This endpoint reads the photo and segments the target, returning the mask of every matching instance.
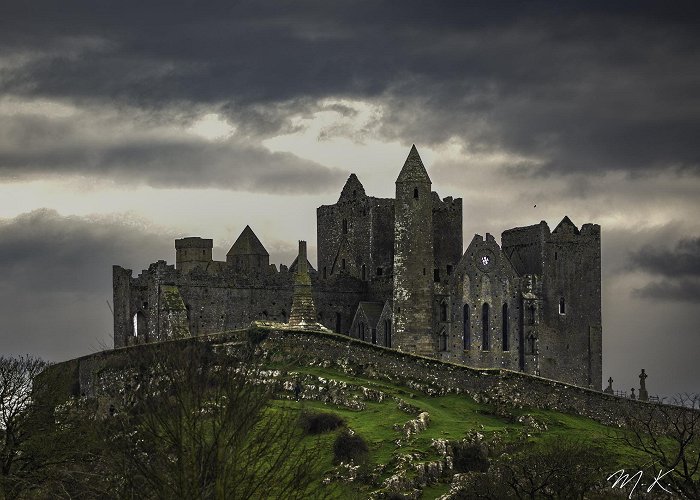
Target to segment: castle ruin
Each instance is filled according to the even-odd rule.
[[[551,231],[546,222],[502,232],[500,247],[492,235],[475,235],[463,252],[462,198],[439,197],[414,145],[396,180],[396,198],[369,197],[354,173],[349,177],[336,203],[317,208],[317,269],[306,260],[305,245],[290,267],[270,265],[268,252],[248,225],[228,251],[225,262],[212,260],[213,240],[196,237],[175,240],[176,266],[159,260],[135,278],[131,270],[113,266],[114,308],[114,347],[118,347],[182,337],[204,335],[248,326],[254,320],[290,322],[295,285],[309,295],[308,284],[298,282],[298,270],[308,272],[317,322],[329,329],[368,342],[434,358],[480,368],[506,368],[595,389],[602,390],[602,353],[600,225],[584,224],[579,230],[567,216]]]

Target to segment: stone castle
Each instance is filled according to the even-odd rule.
[[[546,222],[508,230],[501,235],[501,247],[492,235],[475,235],[463,253],[462,198],[441,198],[431,190],[431,180],[414,145],[396,179],[396,198],[369,197],[355,174],[350,175],[336,203],[317,208],[317,269],[307,262],[305,244],[300,244],[300,254],[289,267],[270,265],[268,252],[248,225],[227,253],[226,262],[212,260],[213,240],[196,237],[175,240],[176,266],[158,260],[134,279],[132,271],[116,265],[113,269],[114,303],[114,347],[118,347],[188,336],[197,336],[245,327],[255,320],[289,322],[295,286],[314,299],[304,312],[315,315],[316,322],[331,330],[379,345],[478,368],[506,368],[595,389],[602,390],[602,352],[600,226],[586,223],[579,229],[566,216],[551,232]]]

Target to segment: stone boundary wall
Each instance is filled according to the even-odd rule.
[[[284,330],[272,330],[261,345],[268,356],[297,361],[302,364],[332,368],[346,373],[390,382],[432,395],[454,393],[467,395],[480,402],[505,406],[541,408],[588,417],[606,425],[623,426],[628,414],[645,410],[658,403],[652,403],[618,397],[601,392],[519,372],[502,369],[478,369],[402,352],[338,335]]]
[[[441,361],[371,344],[333,333],[259,327],[195,338],[199,341],[207,342],[215,349],[225,349],[234,359],[241,348],[247,348],[249,339],[254,339],[262,356],[269,361],[329,368],[348,374],[403,385],[408,389],[432,395],[463,394],[481,402],[502,407],[531,407],[584,416],[606,425],[624,426],[628,415],[646,410],[658,404],[623,398],[592,390],[523,373],[500,369],[478,369]],[[62,374],[66,396],[97,396],[96,381],[101,371],[118,369],[134,349],[159,349],[159,342],[100,352],[54,365],[48,369],[50,377]],[[196,339],[191,338],[171,341],[185,344]]]

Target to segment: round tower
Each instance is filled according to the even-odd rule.
[[[397,349],[424,355],[434,354],[435,350],[432,328],[433,266],[434,262],[433,249],[433,230],[431,188],[431,181],[414,144],[396,181],[394,240],[393,335],[394,345]]]

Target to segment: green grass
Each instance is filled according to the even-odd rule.
[[[350,386],[348,394],[361,394],[361,386],[384,392],[388,397],[382,402],[364,401],[365,408],[360,411],[312,400],[293,401],[281,403],[300,412],[312,410],[336,413],[344,419],[347,426],[357,432],[367,441],[370,450],[369,465],[371,469],[390,462],[399,454],[419,453],[424,461],[440,459],[431,444],[434,439],[460,440],[475,430],[487,437],[500,434],[504,442],[519,439],[523,431],[527,432],[532,443],[541,443],[564,438],[601,446],[619,457],[620,463],[631,463],[638,455],[618,441],[619,430],[605,426],[588,418],[540,409],[510,409],[510,416],[496,416],[493,407],[479,403],[466,396],[453,394],[436,397],[431,397],[405,387],[317,367],[301,367],[293,370],[286,366],[287,371],[346,382]],[[406,440],[401,430],[394,429],[417,416],[398,409],[397,398],[430,414],[430,424],[427,429]],[[360,498],[377,488],[364,483],[333,483],[322,487],[319,481],[319,491],[336,498]],[[340,429],[321,435],[318,441],[329,473],[333,470],[332,455],[333,442]],[[436,498],[450,489],[447,481],[425,487],[421,498]],[[516,420],[526,413],[547,424],[547,430],[537,431]],[[390,469],[379,476],[380,482],[391,474]],[[401,446],[395,444],[400,438]]]

